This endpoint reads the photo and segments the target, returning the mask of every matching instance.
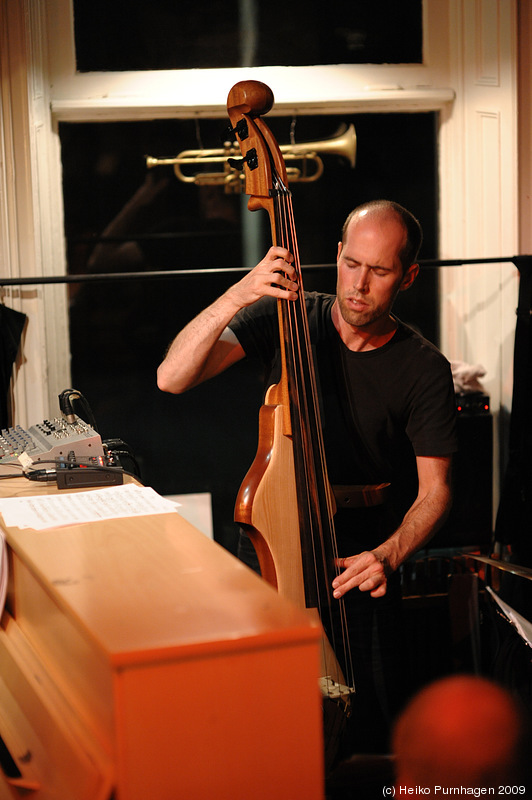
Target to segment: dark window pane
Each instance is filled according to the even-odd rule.
[[[232,521],[236,492],[255,455],[262,377],[252,363],[242,362],[214,380],[178,397],[165,394],[156,388],[156,369],[171,339],[189,320],[237,280],[235,273],[203,273],[202,268],[244,266],[242,239],[251,218],[262,219],[262,249],[268,248],[269,234],[264,212],[248,212],[246,195],[225,194],[221,186],[199,186],[178,181],[169,165],[147,170],[144,156],[174,156],[183,149],[197,148],[199,137],[204,147],[218,147],[224,120],[201,120],[198,130],[190,119],[128,123],[60,124],[64,186],[65,228],[69,274],[126,273],[141,271],[193,270],[191,276],[70,283],[70,333],[73,386],[86,396],[104,438],[121,438],[131,446],[142,468],[142,478],[162,494],[208,491],[212,494],[215,537],[231,550],[237,534]],[[334,264],[341,225],[352,208],[363,201],[386,196],[403,204],[421,219],[425,235],[422,258],[437,257],[437,242],[435,114],[366,114],[362,115],[300,117],[295,126],[296,142],[319,141],[333,137],[342,123],[354,123],[358,138],[357,164],[353,170],[340,155],[324,155],[324,174],[311,184],[293,183],[291,187],[302,264]],[[421,329],[429,339],[437,340],[437,288],[435,271],[425,269],[409,291],[401,294],[396,309],[398,316]],[[335,292],[335,267],[305,272],[305,288]],[[292,119],[275,117],[267,120],[279,144],[289,142]]]
[[[107,71],[237,67],[242,66],[383,63],[422,63],[422,0],[332,0],[326,4],[319,0],[307,0],[288,3],[284,0],[230,2],[195,0],[153,0],[149,3],[143,0],[74,0],[76,58],[78,71]]]

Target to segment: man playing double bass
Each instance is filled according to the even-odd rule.
[[[423,236],[419,222],[405,209],[394,202],[381,200],[360,205],[347,217],[337,251],[337,296],[312,292],[305,298],[317,373],[328,476],[332,485],[342,487],[389,483],[387,494],[374,505],[354,508],[350,500],[336,510],[335,521],[340,573],[333,581],[333,596],[345,602],[356,689],[353,749],[377,752],[386,750],[389,725],[404,698],[407,685],[401,666],[404,649],[400,631],[400,588],[397,570],[408,557],[424,546],[444,522],[451,502],[450,479],[451,455],[456,449],[454,391],[449,363],[435,347],[391,314],[396,295],[410,287],[418,273],[417,257]],[[177,394],[213,377],[247,355],[260,357],[269,372],[268,386],[279,378],[279,337],[276,299],[296,300],[298,291],[291,255],[284,247],[272,247],[263,260],[183,329],[173,341],[158,371],[158,387]],[[251,549],[244,538],[241,549],[243,560]]]

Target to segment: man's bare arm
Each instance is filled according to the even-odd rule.
[[[173,340],[157,373],[157,384],[161,390],[173,393],[181,393],[222,372],[245,355],[242,348],[227,326],[237,312],[264,296],[294,300],[297,296],[297,285],[294,281],[295,271],[291,264],[292,256],[285,248],[271,247],[264,259],[252,270],[189,323]]]
[[[334,597],[338,598],[355,587],[362,591],[369,591],[373,597],[381,597],[386,593],[387,577],[399,567],[407,558],[425,545],[439,529],[445,520],[451,505],[450,475],[451,461],[450,457],[419,457],[416,459],[419,482],[419,488],[417,498],[406,514],[399,528],[385,541],[373,550],[338,559],[338,567],[345,569],[333,582]]]

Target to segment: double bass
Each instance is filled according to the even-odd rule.
[[[246,192],[250,197],[247,207],[252,211],[264,209],[269,217],[273,244],[285,247],[293,254],[298,286],[298,300],[277,300],[282,369],[280,380],[268,388],[259,413],[259,430],[256,456],[239,490],[235,508],[235,520],[249,536],[257,553],[262,576],[281,593],[319,618],[323,629],[320,686],[323,698],[326,765],[333,760],[346,720],[350,713],[355,688],[343,601],[332,598],[332,581],[337,571],[337,555],[334,525],[335,499],[328,479],[316,381],[295,228],[293,209],[283,157],[275,139],[262,117],[272,108],[274,100],[272,90],[262,82],[250,80],[237,83],[229,92],[227,106],[233,133],[240,145]]]

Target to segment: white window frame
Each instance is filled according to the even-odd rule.
[[[0,51],[2,77],[0,191],[0,226],[3,275],[58,275],[66,271],[62,210],[61,164],[57,127],[59,122],[116,121],[168,118],[226,117],[225,99],[234,82],[252,77],[272,86],[276,100],[272,114],[439,111],[440,257],[447,258],[508,257],[518,252],[517,109],[517,0],[423,0],[423,65],[353,65],[77,74],[75,68],[71,0],[0,0],[0,10],[5,18]],[[442,349],[450,359],[482,364],[486,370],[485,382],[496,421],[501,409],[510,409],[517,272],[512,265],[445,268],[440,273],[441,335]],[[58,392],[69,384],[67,292],[55,287],[5,290],[4,301],[25,311],[31,319],[24,347],[24,363],[16,374],[15,395],[17,421],[28,425],[55,412]],[[498,440],[496,436],[494,481],[498,484]]]

